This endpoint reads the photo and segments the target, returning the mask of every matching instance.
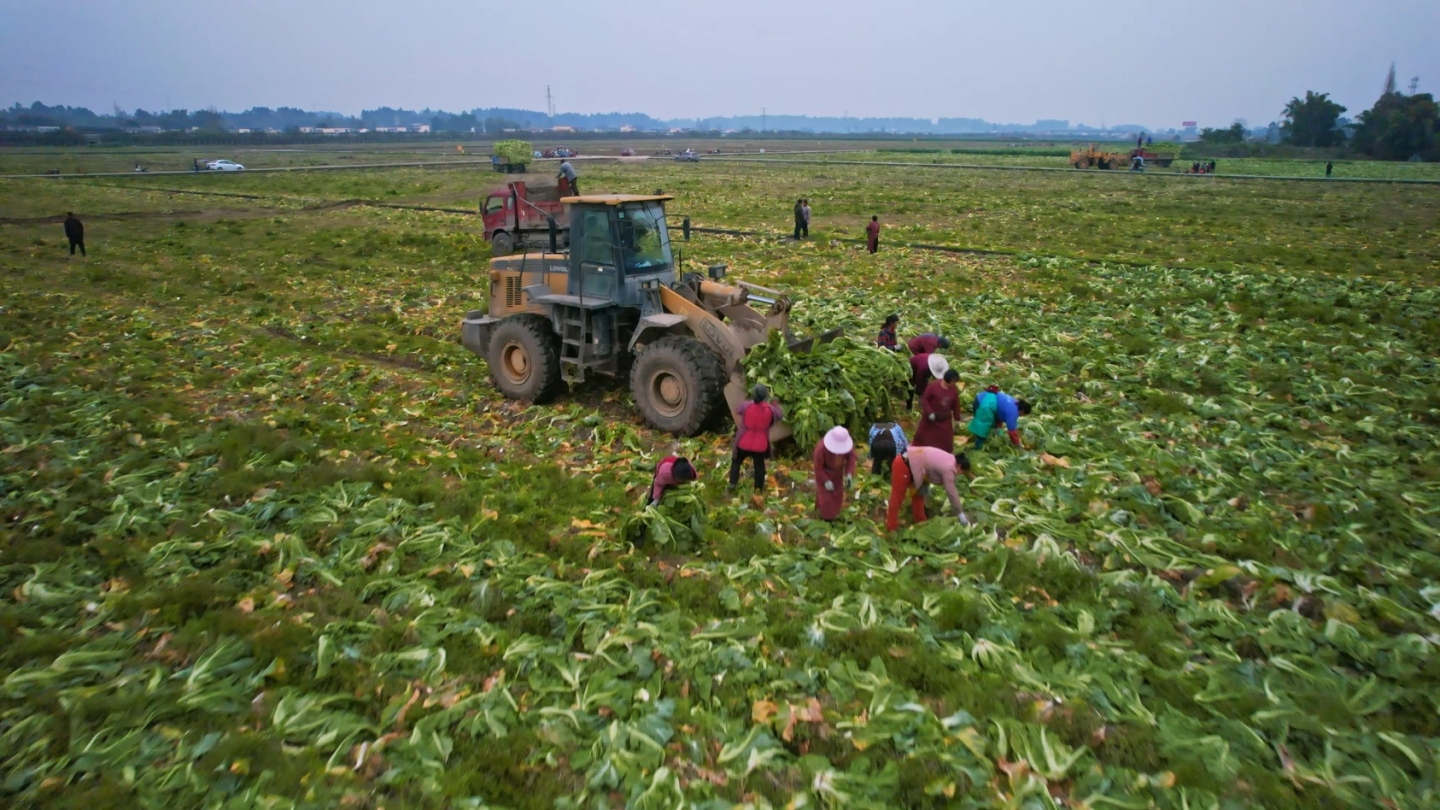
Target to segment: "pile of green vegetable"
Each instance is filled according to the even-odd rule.
[[[516,139],[510,139],[495,142],[492,152],[510,163],[526,163],[532,158],[533,152],[532,145],[527,141]]]
[[[780,332],[773,331],[766,343],[753,347],[746,359],[747,379],[751,385],[764,384],[771,389],[773,399],[784,407],[786,420],[793,428],[797,446],[811,448],[826,431],[838,425],[860,435],[876,420],[894,417],[896,398],[903,402],[909,383],[909,367],[902,355],[846,336],[815,346],[811,352],[791,352]]]
[[[621,522],[620,535],[625,541],[648,550],[660,549],[669,552],[694,553],[702,548],[707,525],[707,509],[697,483],[670,489],[658,504],[644,506],[642,510],[630,514]]]

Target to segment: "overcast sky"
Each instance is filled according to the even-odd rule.
[[[1440,91],[1440,0],[1210,0],[1200,3],[1129,0],[723,0],[719,2],[417,0],[0,0],[0,104],[43,102],[109,109],[296,107],[353,114],[380,106],[460,110],[496,106],[544,110],[548,84],[559,112],[644,112],[663,119],[768,113],[868,116],[975,117],[1011,124],[1058,117],[1073,123],[1224,126],[1240,116],[1254,127],[1276,119],[1287,100],[1308,90],[1328,92],[1355,115],[1373,103],[1394,60],[1402,89],[1418,74],[1421,93]]]

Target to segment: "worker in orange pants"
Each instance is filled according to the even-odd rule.
[[[970,474],[971,466],[964,453],[951,454],[944,449],[911,445],[904,454],[895,457],[892,467],[892,487],[887,509],[886,527],[888,531],[898,530],[901,503],[907,493],[911,493],[911,507],[914,523],[926,522],[925,495],[930,484],[938,483],[944,486],[953,509],[962,523],[969,524],[956,488],[955,479],[957,470]]]

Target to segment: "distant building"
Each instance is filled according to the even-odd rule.
[[[409,131],[413,133],[422,134],[429,134],[431,131],[431,124],[417,123],[409,125]]]
[[[576,128],[569,126],[557,125],[551,127],[551,131],[556,132],[574,132]]]

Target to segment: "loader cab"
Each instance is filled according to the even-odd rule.
[[[570,240],[568,294],[596,304],[603,302],[630,307],[641,307],[647,298],[645,290],[675,282],[675,266],[665,215],[664,203],[670,196],[613,194],[563,198],[569,212]]]

